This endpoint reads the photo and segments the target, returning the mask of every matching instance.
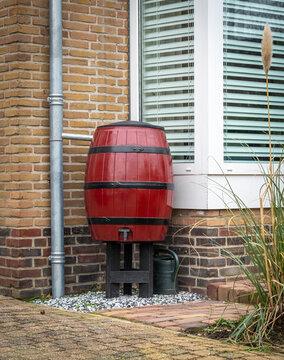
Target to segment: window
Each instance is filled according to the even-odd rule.
[[[141,104],[141,120],[165,127],[165,129],[174,162],[192,162],[194,158],[194,89],[193,85],[194,73],[194,57],[193,42],[194,20],[193,1],[183,0],[176,1],[168,0],[157,1],[149,0],[140,1],[140,26],[141,62],[140,66],[141,74],[140,88]]]
[[[284,1],[258,0],[223,0],[224,36],[224,161],[250,161],[256,158],[262,161],[269,161],[269,146],[266,92],[266,82],[261,59],[261,42],[265,23],[268,22],[271,28],[274,43],[272,63],[269,73],[269,94],[273,155],[277,161],[283,155],[284,133],[284,123],[283,119],[284,107]]]
[[[284,0],[159,0],[130,0],[130,116],[132,120],[141,120],[164,126],[174,161],[174,178],[175,184],[174,207],[181,209],[223,209],[225,200],[231,207],[235,207],[217,185],[212,191],[212,183],[226,185],[225,174],[236,194],[245,201],[247,206],[253,208],[259,207],[259,191],[264,181],[259,164],[253,160],[256,156],[265,163],[268,158],[268,127],[266,101],[265,76],[261,61],[261,40],[266,21],[270,23],[274,40],[274,48],[272,66],[269,75],[270,100],[274,153],[275,158],[281,157],[284,140],[284,77]],[[269,164],[262,163],[265,170]]]

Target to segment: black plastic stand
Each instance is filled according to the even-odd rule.
[[[123,283],[124,291],[124,295],[131,295],[132,291],[132,283],[139,283],[139,297],[149,297],[153,296],[153,243],[149,242],[140,242],[140,270],[132,269],[132,257],[133,251],[132,249],[133,243],[124,243],[124,269],[120,269],[120,254],[121,242],[107,242],[106,278],[106,298],[119,297],[119,288],[121,283]]]

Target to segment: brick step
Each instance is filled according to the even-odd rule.
[[[226,282],[219,282],[208,285],[208,290],[207,294],[209,298],[213,300],[234,302],[237,303],[241,303],[252,304],[257,302],[257,297],[255,288],[253,284],[249,281],[242,280],[244,281]]]

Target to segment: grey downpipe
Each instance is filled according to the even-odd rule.
[[[62,133],[62,138],[64,139],[75,140],[88,141],[92,141],[93,137],[92,135],[78,134],[66,133]]]
[[[51,200],[51,254],[49,258],[51,262],[52,270],[52,294],[55,299],[64,295],[64,265],[65,261],[64,246],[64,229],[63,206],[63,161],[62,140],[63,118],[63,99],[62,76],[62,4],[61,0],[49,0],[49,16],[50,38],[50,92],[48,100],[50,104],[50,178]]]

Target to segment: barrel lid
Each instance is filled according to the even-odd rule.
[[[106,125],[98,126],[98,128],[109,127],[124,126],[141,127],[152,128],[157,129],[164,130],[164,128],[160,126],[154,125],[149,123],[136,121],[122,121],[118,122]]]

